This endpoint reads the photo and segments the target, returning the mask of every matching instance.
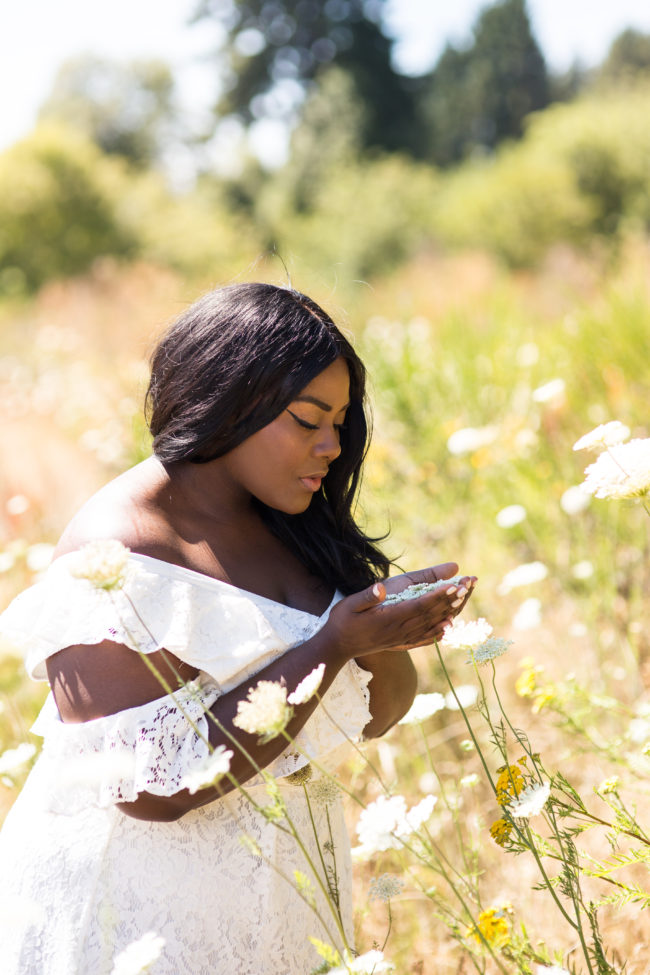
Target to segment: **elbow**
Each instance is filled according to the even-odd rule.
[[[179,821],[184,815],[208,803],[216,800],[232,789],[231,785],[225,780],[220,789],[212,788],[200,790],[193,794],[187,790],[183,790],[170,796],[159,796],[148,793],[141,793],[135,801],[118,803],[117,807],[122,813],[131,818],[145,821],[166,823]]]

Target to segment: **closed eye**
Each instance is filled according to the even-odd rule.
[[[317,430],[318,426],[310,423],[300,418],[291,411],[292,410],[287,409],[287,411],[301,427],[311,430]]]

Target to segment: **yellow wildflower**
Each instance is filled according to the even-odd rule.
[[[490,829],[490,833],[494,841],[500,846],[505,847],[513,827],[512,822],[503,818],[501,818],[492,823]]]
[[[499,805],[504,806],[509,805],[512,800],[516,798],[526,785],[520,768],[516,764],[503,766],[498,769],[499,775],[496,785],[496,799]]]
[[[506,913],[506,908],[491,908],[480,913],[476,923],[468,928],[465,936],[471,936],[481,945],[485,940],[492,948],[501,948],[507,946],[510,942],[510,933]]]
[[[547,685],[536,697],[533,703],[532,709],[533,713],[537,714],[548,704],[554,699],[555,693],[552,685]]]

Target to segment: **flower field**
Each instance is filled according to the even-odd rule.
[[[427,975],[479,973],[642,975],[650,970],[650,611],[650,419],[650,245],[630,238],[616,254],[583,256],[558,248],[537,272],[508,272],[482,254],[421,257],[372,286],[343,281],[335,291],[321,280],[295,280],[351,332],[370,372],[374,433],[361,496],[362,517],[376,535],[391,531],[383,546],[401,570],[452,560],[479,580],[470,603],[441,645],[414,652],[421,681],[415,707],[387,736],[356,751],[343,772],[356,865],[356,961],[320,945],[324,971],[390,971]],[[44,570],[57,537],[75,508],[96,488],[149,451],[140,409],[146,378],[146,355],[159,329],[212,281],[188,281],[149,265],[120,266],[104,261],[86,277],[47,285],[31,300],[0,305],[0,392],[4,420],[0,433],[0,608]],[[10,808],[36,754],[29,729],[46,691],[23,677],[22,662],[7,644],[0,646],[0,817]],[[279,734],[282,714],[319,688],[316,673],[309,685],[270,707]],[[263,734],[251,694],[241,718]],[[276,280],[277,266],[263,267],[248,276]],[[211,768],[213,777],[227,772],[222,753]],[[308,876],[294,881],[309,896]]]

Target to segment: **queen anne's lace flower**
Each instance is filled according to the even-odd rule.
[[[219,745],[205,760],[201,765],[193,769],[183,779],[183,785],[191,794],[195,794],[198,790],[216,785],[230,769],[230,761],[233,755],[232,751],[226,749],[224,745]]]
[[[445,708],[445,699],[443,695],[437,692],[432,693],[420,694],[416,696],[410,709],[402,718],[398,723],[401,725],[420,723],[439,711]]]
[[[318,690],[322,682],[325,670],[325,664],[321,663],[301,681],[293,692],[287,698],[288,703],[292,705],[299,705],[305,703],[311,699]]]
[[[401,893],[404,888],[404,883],[398,878],[388,873],[384,873],[378,877],[372,879],[370,883],[369,896],[369,900],[379,900],[387,903],[391,898]]]
[[[160,956],[165,944],[165,939],[150,931],[137,940],[128,945],[126,949],[116,956],[111,975],[144,975]]]
[[[352,957],[345,953],[345,957],[344,964],[335,968],[329,970],[329,975],[364,975],[377,975],[394,970],[394,966],[385,960],[382,952],[378,950],[374,949],[356,957]]]
[[[573,451],[588,449],[601,450],[621,443],[627,440],[630,435],[630,429],[625,425],[619,421],[612,421],[600,425],[588,433],[582,436],[573,446]]]
[[[108,590],[120,588],[124,582],[129,556],[129,549],[116,539],[105,539],[88,543],[70,558],[68,565],[70,573],[77,578],[85,579],[97,588]]]
[[[459,710],[459,707],[466,709],[474,705],[478,697],[478,689],[472,685],[459,685],[454,688],[456,697],[450,690],[445,696],[445,705],[450,710]]]
[[[480,646],[470,649],[466,662],[482,665],[500,656],[507,651],[514,641],[511,641],[496,637],[490,637],[483,643]]]
[[[387,797],[382,795],[362,812],[357,826],[357,834],[361,842],[361,848],[356,851],[357,855],[369,855],[376,852],[401,847],[401,841],[419,829],[421,825],[429,818],[438,799],[429,794],[407,812],[404,796]]]
[[[539,815],[547,802],[550,794],[550,785],[547,783],[537,784],[528,785],[518,794],[517,798],[506,807],[512,818],[527,819],[535,815]]]
[[[617,500],[646,497],[650,491],[650,439],[635,439],[626,443],[611,447],[599,456],[595,463],[586,468],[584,485],[585,489],[598,498],[605,498]]]
[[[442,644],[450,649],[469,651],[482,644],[491,634],[493,630],[492,626],[483,618],[473,621],[464,622],[456,617],[451,626],[447,627],[442,638]]]
[[[328,775],[324,775],[319,779],[313,779],[309,784],[308,790],[310,798],[317,802],[321,802],[326,805],[337,800],[339,796],[340,790],[336,781]]]
[[[254,688],[249,689],[247,699],[238,703],[237,715],[232,719],[234,725],[251,734],[260,734],[264,742],[269,741],[281,733],[291,718],[293,713],[292,708],[287,705],[287,688],[278,682],[261,680]]]
[[[457,456],[474,452],[493,443],[497,438],[499,434],[499,428],[493,425],[489,425],[481,428],[463,428],[452,433],[448,439],[447,443],[447,447],[450,453]]]
[[[525,508],[519,504],[513,504],[501,509],[496,516],[496,521],[499,527],[506,528],[513,527],[525,520],[527,513]]]
[[[514,588],[535,583],[541,581],[547,577],[548,573],[547,567],[539,561],[535,561],[530,563],[525,563],[518,566],[506,573],[498,587],[499,594],[506,594]]]
[[[383,601],[382,605],[391,604],[418,598],[423,595],[439,590],[448,588],[452,586],[457,586],[464,577],[457,575],[450,578],[438,580],[430,583],[415,583],[396,593],[388,593]]]

